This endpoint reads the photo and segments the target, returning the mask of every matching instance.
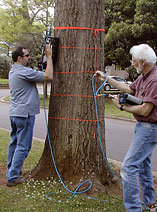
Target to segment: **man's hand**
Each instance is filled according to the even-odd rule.
[[[120,109],[121,106],[119,102],[119,98],[117,96],[113,98],[112,97],[112,101],[117,108]]]
[[[93,75],[98,78],[102,81],[105,81],[106,79],[106,74],[105,76],[104,72],[97,70],[99,71],[95,71],[97,72]]]
[[[52,80],[53,78],[53,69],[52,54],[52,49],[50,45],[51,44],[46,44],[45,53],[47,59],[47,63],[46,68],[44,75],[44,80]]]
[[[46,57],[49,58],[47,57],[52,57],[52,46],[51,48],[50,44],[46,44],[45,53]]]

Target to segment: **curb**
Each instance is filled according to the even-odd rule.
[[[36,140],[42,143],[46,142],[44,141],[46,140],[36,137],[33,136],[33,140]],[[3,130],[9,133],[11,132],[11,130],[0,127],[0,130]]]
[[[0,83],[0,90],[1,88],[4,89],[8,89],[9,88],[9,84],[6,84]]]
[[[4,103],[8,103],[9,105],[9,101],[4,100],[4,98],[7,96],[4,96],[0,98],[0,101]]]
[[[135,122],[135,123],[138,122],[134,119],[125,118],[117,116],[105,115],[105,118],[116,119],[124,121]]]
[[[122,164],[122,162],[118,161],[117,161],[113,159],[108,158],[109,163],[111,163],[116,167],[119,169],[121,168]],[[157,181],[157,172],[153,171],[152,172],[153,176]]]

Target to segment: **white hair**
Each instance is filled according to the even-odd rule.
[[[154,51],[149,45],[145,44],[141,44],[139,45],[133,46],[130,50],[130,54],[137,60],[145,60],[147,64],[152,65],[154,65],[156,63],[157,59],[156,55]]]

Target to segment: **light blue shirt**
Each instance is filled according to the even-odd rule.
[[[9,73],[9,77],[10,97],[10,109],[9,107],[10,112],[10,116],[25,117],[35,115],[40,113],[40,107],[39,96],[38,91],[36,86],[36,82],[42,82],[44,78],[44,73],[40,71],[35,70],[25,66],[17,64],[14,64],[11,69]]]

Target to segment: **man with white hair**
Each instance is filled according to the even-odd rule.
[[[153,149],[154,149],[157,143],[157,77],[156,54],[150,46],[146,44],[139,44],[141,45],[134,46],[130,49],[130,53],[132,56],[131,64],[135,67],[137,71],[140,75],[131,85],[124,84],[108,77],[108,82],[118,89],[122,91],[133,95],[141,99],[144,102],[140,105],[123,105],[119,103],[119,99],[113,99],[113,102],[120,110],[129,112],[133,114],[137,121],[135,129],[135,134],[128,151],[123,162],[121,169],[121,175],[123,182],[123,199],[125,208],[129,212],[142,212],[146,211],[157,212],[157,206],[154,186],[152,172],[152,166],[151,161]],[[103,81],[106,79],[106,75],[102,71],[97,71],[95,75],[101,80]],[[142,190],[142,203],[140,197],[140,188],[139,181],[140,179]]]

